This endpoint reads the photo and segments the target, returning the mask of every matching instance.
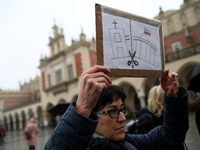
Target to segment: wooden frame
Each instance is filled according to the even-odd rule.
[[[103,65],[111,69],[111,73],[108,74],[109,76],[114,77],[150,77],[155,78],[160,77],[164,77],[164,54],[163,37],[162,24],[160,21],[146,18],[139,16],[134,15],[123,11],[118,10],[98,4],[95,4],[96,27],[96,34],[97,64],[99,65]],[[144,65],[144,69],[138,69],[138,64],[143,65],[144,63],[142,62],[147,62],[147,60],[144,61],[145,58],[140,60],[136,57],[135,57],[135,53],[139,55],[138,51],[137,53],[132,51],[127,49],[126,52],[127,54],[125,59],[125,56],[125,55],[121,49],[118,49],[118,51],[123,53],[119,53],[124,56],[124,57],[116,57],[124,60],[126,59],[127,64],[124,64],[126,68],[110,67],[106,66],[104,62],[104,52],[106,56],[105,46],[109,41],[104,40],[104,34],[109,34],[108,31],[104,31],[104,26],[106,21],[107,21],[104,16],[110,16],[118,17],[123,19],[130,20],[130,24],[133,20],[134,22],[139,23],[145,26],[146,25],[150,28],[156,29],[157,33],[157,35],[154,34],[155,38],[157,36],[159,40],[159,41],[154,40],[154,42],[158,44],[159,49],[153,53],[159,53],[158,57],[154,56],[154,61],[158,64],[151,65],[150,61],[146,64],[155,68],[156,65],[160,67],[153,69],[146,68],[149,67]],[[130,36],[131,40],[128,41],[131,42],[132,46],[131,48],[133,48],[133,46],[132,41],[144,44],[145,45],[146,44],[148,49],[148,47],[153,48],[154,48],[152,44],[147,40],[143,39],[140,37],[132,36],[131,33],[132,35],[131,29],[130,32]],[[145,27],[143,34],[150,37],[150,31],[148,31]],[[143,49],[141,47],[144,45],[140,45],[140,50],[144,53]],[[110,39],[110,43],[114,41]],[[134,60],[134,57],[138,60],[138,61]],[[149,57],[149,61],[151,59],[150,55]],[[118,22],[122,24],[124,23],[122,22]],[[114,29],[118,29],[116,27],[116,25]],[[131,61],[127,61],[128,58]],[[145,53],[145,54],[147,58],[147,54]],[[131,67],[129,68],[127,70],[127,67]],[[132,27],[131,23],[130,28]],[[114,60],[114,57],[111,59]],[[108,21],[112,21],[110,20],[108,19]],[[111,23],[115,23],[115,21]],[[132,37],[136,38],[132,39]],[[134,46],[136,47],[136,43]],[[146,52],[150,52],[150,50]],[[116,58],[115,63],[117,60]]]

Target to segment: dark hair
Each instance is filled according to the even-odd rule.
[[[98,110],[102,110],[105,105],[110,104],[115,100],[117,100],[121,97],[123,104],[126,97],[125,93],[124,92],[123,88],[119,87],[121,86],[114,85],[110,85],[110,87],[106,90],[102,90],[101,94],[100,95],[96,105],[93,110],[95,112],[100,111]]]

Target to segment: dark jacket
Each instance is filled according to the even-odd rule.
[[[129,127],[128,126],[128,130],[127,132],[131,134],[145,134],[147,133],[154,128],[158,126],[163,124],[164,118],[163,114],[159,117],[154,116],[151,112],[147,112],[149,113],[145,113],[136,121]]]
[[[63,116],[60,122],[47,142],[45,146],[45,150],[86,150],[84,149],[91,150],[95,149],[96,150],[115,149],[132,150],[136,149],[141,150],[177,150],[181,148],[183,143],[185,139],[186,133],[188,129],[188,96],[187,91],[183,88],[179,87],[179,92],[177,98],[164,96],[165,105],[164,116],[165,116],[163,125],[157,127],[152,130],[147,134],[140,135],[134,135],[126,134],[125,139],[119,142],[114,142],[105,138],[101,136],[95,136],[94,133],[99,119],[97,115],[93,111],[89,119],[82,116],[76,112],[75,107],[75,103],[72,103],[68,109]]]

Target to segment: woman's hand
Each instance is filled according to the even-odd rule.
[[[93,108],[95,107],[99,97],[103,89],[107,89],[110,85],[112,83],[111,79],[105,74],[111,72],[109,71],[111,70],[104,66],[99,66],[97,65],[91,68],[87,71],[81,74],[81,81],[79,93],[75,108],[78,113],[88,118],[89,118],[90,115]]]
[[[178,89],[178,87],[177,82],[175,77],[178,77],[178,74],[174,72],[171,74],[171,78],[169,75],[169,69],[166,69],[164,73],[164,76],[166,77],[158,79],[160,80],[160,84],[162,88],[165,92],[168,97],[177,97]]]

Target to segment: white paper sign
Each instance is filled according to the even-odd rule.
[[[161,53],[160,48],[159,27],[157,27],[121,17],[105,13],[102,13],[102,17],[103,39],[103,46],[104,66],[115,69],[127,69],[148,70],[162,70]]]

